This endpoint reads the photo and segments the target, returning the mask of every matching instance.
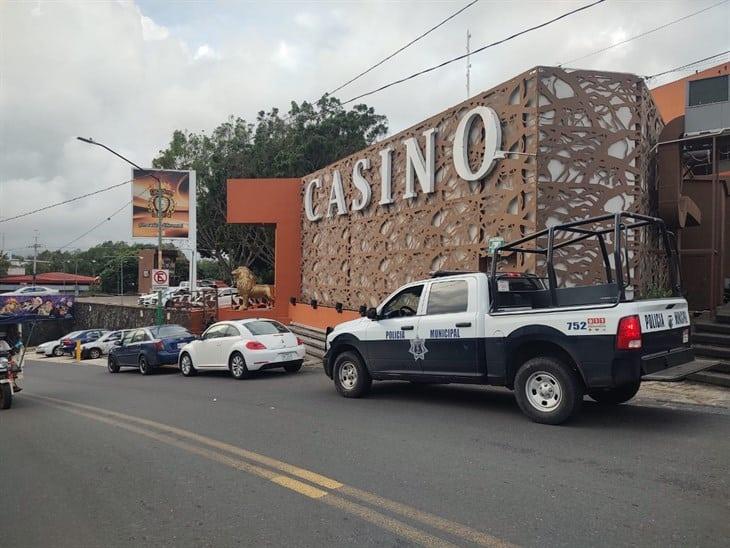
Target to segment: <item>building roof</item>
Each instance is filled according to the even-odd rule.
[[[38,285],[54,285],[74,283],[85,284],[90,284],[99,281],[99,277],[84,276],[61,272],[49,272],[36,275],[35,283]],[[9,284],[29,284],[33,283],[33,275],[13,275],[0,278],[0,283]]]
[[[665,124],[677,117],[684,115],[686,98],[685,97],[687,82],[716,76],[725,75],[730,72],[730,63],[725,62],[715,66],[699,71],[682,78],[651,89],[650,91]]]

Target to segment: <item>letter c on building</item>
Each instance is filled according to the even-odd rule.
[[[311,223],[320,219],[321,219],[321,213],[315,213],[313,205],[313,193],[314,187],[321,188],[321,180],[317,178],[310,181],[307,185],[305,192],[305,210],[307,218]]]
[[[477,106],[466,113],[460,120],[455,133],[453,149],[454,166],[460,178],[468,181],[472,181],[480,179],[488,174],[494,166],[496,153],[501,145],[501,125],[497,114],[492,108],[485,106]],[[469,135],[475,116],[481,116],[485,128],[484,153],[481,165],[477,171],[472,171],[469,162],[468,154],[469,144]]]

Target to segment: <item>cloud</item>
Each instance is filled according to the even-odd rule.
[[[289,101],[315,100],[451,14],[457,8],[452,3],[380,2],[346,3],[299,2],[253,3],[173,3],[123,0],[115,2],[0,2],[0,218],[129,179],[130,167],[103,150],[76,141],[76,135],[93,137],[146,166],[177,130],[209,131],[233,113],[253,121],[259,109],[287,108]],[[624,4],[608,2],[540,30],[472,57],[471,93],[487,89],[537,64],[549,65],[574,58],[711,4],[711,0],[696,2],[634,3],[629,11]],[[579,2],[528,2],[502,3],[480,2],[408,50],[335,95],[344,100],[464,52],[467,26],[472,32],[472,49],[579,6]],[[644,38],[579,62],[581,67],[649,74],[721,51],[730,40],[726,5]],[[363,100],[388,117],[392,132],[399,131],[465,99],[465,62],[459,62]],[[52,248],[71,241],[129,200],[130,189],[124,188],[12,222],[0,224],[8,249],[28,245],[36,228],[42,243]],[[82,248],[107,239],[129,239],[130,219],[122,213],[76,244]]]
[[[215,51],[209,44],[204,44],[199,46],[194,56],[193,55],[194,60],[207,59],[215,59],[220,58],[220,54]]]

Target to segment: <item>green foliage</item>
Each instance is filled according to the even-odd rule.
[[[643,298],[650,299],[668,298],[673,296],[671,289],[651,284],[646,290],[646,294]]]
[[[120,280],[123,276],[124,293],[136,292],[138,275],[138,257],[140,249],[154,247],[149,245],[107,241],[84,251],[79,250],[55,251],[46,250],[38,253],[37,273],[54,272],[63,272],[88,276],[100,276],[100,290],[105,293],[116,294],[120,292]],[[32,274],[32,259],[26,263],[26,274]]]
[[[259,112],[255,124],[238,117],[231,117],[208,134],[176,130],[169,145],[153,162],[153,167],[167,169],[193,169],[197,175],[197,193],[198,247],[203,257],[216,260],[218,267],[217,276],[205,276],[230,280],[230,272],[238,266],[249,266],[265,283],[274,269],[274,239],[272,227],[257,225],[230,225],[226,223],[226,181],[230,178],[274,178],[301,177],[369,145],[387,133],[386,117],[375,114],[374,109],[365,105],[357,105],[347,111],[336,98],[324,96],[314,104],[292,102],[288,116],[282,117],[277,109]]]

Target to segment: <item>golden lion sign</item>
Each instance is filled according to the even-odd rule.
[[[157,170],[143,170],[133,169],[132,193],[133,197],[132,225],[132,238],[150,238],[157,237],[158,223],[158,212],[162,212],[162,222],[163,238],[172,238],[187,239],[190,235],[190,225],[191,197],[195,200],[195,191],[189,171]],[[158,181],[153,177],[158,177],[161,181],[161,188],[158,188]]]

